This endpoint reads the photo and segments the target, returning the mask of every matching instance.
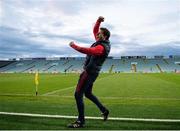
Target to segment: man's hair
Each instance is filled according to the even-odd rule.
[[[104,35],[106,38],[106,40],[109,40],[110,34],[111,34],[109,30],[106,28],[101,27],[100,30],[102,30]]]

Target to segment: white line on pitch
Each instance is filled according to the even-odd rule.
[[[73,86],[69,87],[62,89],[57,90],[43,94],[42,96],[45,96],[57,93],[58,92],[64,91],[74,88],[76,86]]]
[[[21,116],[34,117],[39,117],[54,118],[60,118],[73,119],[77,118],[77,116],[73,116],[59,115],[55,115],[39,114],[23,113],[6,112],[5,112],[0,112],[0,114],[5,115]],[[155,119],[139,118],[127,118],[113,117],[109,117],[108,120],[112,120],[123,121],[139,121],[154,122],[180,122],[180,119]],[[102,117],[95,117],[88,116],[84,117],[87,119],[91,119],[102,120]]]

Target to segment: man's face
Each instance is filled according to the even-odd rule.
[[[96,37],[97,37],[98,40],[105,40],[105,37],[102,30],[98,30],[100,31],[98,32]]]

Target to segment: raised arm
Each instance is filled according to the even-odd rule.
[[[102,45],[98,45],[94,47],[87,48],[85,47],[81,47],[77,45],[73,42],[72,43],[71,41],[69,45],[76,50],[80,52],[85,54],[92,55],[100,56],[104,54],[104,47]]]
[[[95,38],[96,41],[97,39],[97,35],[99,31],[99,29],[101,22],[104,22],[104,17],[100,16],[99,17],[97,20],[93,29],[93,33]]]

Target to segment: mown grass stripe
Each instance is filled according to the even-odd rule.
[[[69,87],[52,91],[50,92],[47,92],[47,93],[43,94],[43,96],[51,95],[57,93],[57,92],[62,92],[62,91],[65,91],[76,87],[76,85]],[[106,77],[100,78],[96,80],[96,82],[112,76],[112,75],[110,75]],[[114,75],[114,74],[113,74]]]
[[[155,98],[149,97],[126,97],[110,96],[104,97],[102,96],[97,97],[101,99],[114,100],[123,100],[121,99],[128,100],[163,100],[176,101],[180,101],[180,98],[166,98],[164,97],[165,98],[161,97],[163,98],[158,97],[160,98],[156,97],[158,98],[153,97]],[[63,96],[57,95],[42,95],[36,96],[32,94],[19,94],[7,93],[3,93],[5,94],[0,94],[0,96],[20,96],[35,97],[52,97],[67,98],[74,98],[74,96],[65,96],[61,95]]]

